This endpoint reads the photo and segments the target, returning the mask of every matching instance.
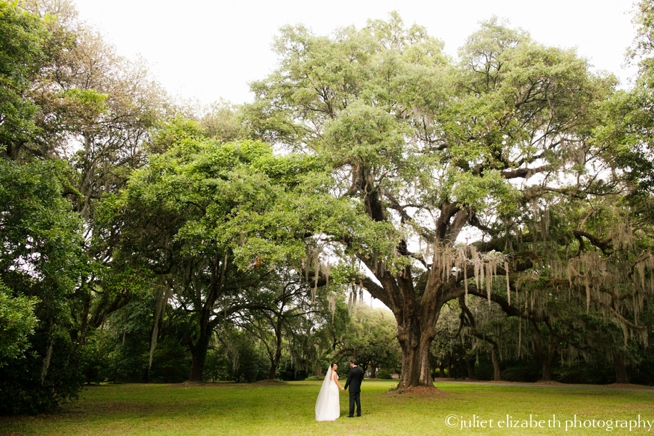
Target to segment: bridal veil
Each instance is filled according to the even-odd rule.
[[[331,366],[330,366],[323,382],[316,402],[315,409],[316,421],[330,421],[339,418],[340,414],[340,407],[339,392],[335,382],[332,379],[333,371]]]

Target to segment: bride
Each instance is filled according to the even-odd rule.
[[[344,390],[339,383],[339,378],[337,373],[338,365],[333,363],[328,369],[317,399],[315,409],[316,421],[332,421],[338,419],[340,416],[340,408],[339,389]]]

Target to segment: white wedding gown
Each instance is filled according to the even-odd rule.
[[[315,411],[317,421],[332,421],[338,419],[340,416],[340,405],[339,390],[337,385],[332,378],[332,370],[330,367],[323,383],[316,402]],[[336,377],[338,380],[338,376],[336,373]]]

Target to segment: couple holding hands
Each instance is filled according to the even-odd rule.
[[[337,373],[338,365],[334,364],[330,365],[324,380],[316,402],[315,411],[317,421],[331,421],[340,418],[340,405],[339,390],[346,390],[350,387],[349,408],[349,413],[348,417],[354,417],[355,406],[356,404],[357,417],[361,417],[360,393],[360,389],[363,378],[363,371],[357,365],[357,361],[353,359],[349,361],[350,366],[345,387],[341,387]]]

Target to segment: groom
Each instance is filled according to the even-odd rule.
[[[353,417],[354,415],[355,403],[357,410],[357,417],[361,417],[361,408],[360,399],[361,385],[364,375],[362,370],[357,365],[357,361],[353,359],[349,361],[350,369],[348,372],[347,380],[343,390],[347,390],[348,386],[350,387],[349,398],[349,413],[348,417]]]

